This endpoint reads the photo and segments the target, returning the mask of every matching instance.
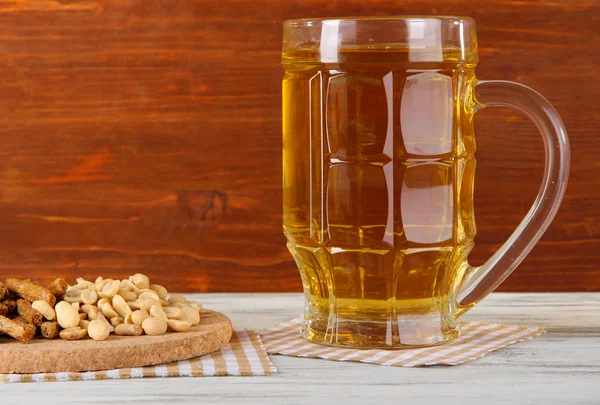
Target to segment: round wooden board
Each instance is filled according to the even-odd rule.
[[[200,323],[186,332],[174,333],[170,332],[159,336],[143,336],[132,337],[111,335],[106,341],[94,341],[88,338],[79,341],[51,340],[36,338],[26,345],[5,336],[0,337],[0,373],[26,373],[90,371],[147,366],[194,358],[217,350],[229,343],[232,333],[231,322],[224,314],[208,310],[202,310]]]

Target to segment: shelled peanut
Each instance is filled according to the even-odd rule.
[[[170,294],[162,285],[151,285],[148,277],[142,274],[137,274],[126,279],[121,280],[105,279],[98,277],[94,282],[81,278],[77,278],[77,284],[69,286],[64,297],[65,302],[70,303],[72,308],[65,307],[57,310],[57,318],[60,324],[61,317],[60,310],[64,310],[66,316],[74,317],[76,309],[77,315],[81,317],[76,327],[87,331],[89,336],[95,340],[104,340],[112,333],[123,336],[158,335],[165,333],[169,330],[175,332],[181,332],[189,329],[200,322],[200,311],[202,307],[200,303],[187,301],[184,297],[178,294]]]
[[[12,296],[7,298],[0,296],[0,334],[5,333],[24,342],[33,338],[38,326],[43,337],[50,338],[59,337],[66,340],[78,340],[88,336],[95,340],[106,340],[111,333],[122,336],[160,335],[168,331],[183,332],[200,322],[201,304],[187,299],[179,294],[170,294],[163,286],[150,284],[149,278],[142,274],[136,274],[126,279],[119,280],[98,278],[93,282],[78,277],[76,284],[69,286],[62,279],[58,279],[46,289],[27,280],[8,279],[5,294],[14,294],[22,298],[13,303]],[[0,283],[0,295],[2,295],[4,285]]]

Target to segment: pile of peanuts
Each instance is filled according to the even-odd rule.
[[[24,342],[30,341],[39,325],[42,337],[51,339],[59,337],[66,340],[79,340],[87,336],[98,341],[107,339],[111,333],[122,336],[161,335],[168,331],[183,332],[200,322],[201,303],[190,301],[178,294],[170,294],[163,286],[150,284],[149,278],[142,274],[135,274],[127,279],[119,280],[98,278],[93,282],[78,277],[76,285],[68,286],[63,279],[58,279],[46,289],[28,280],[7,279],[8,294],[20,295],[23,299],[18,299],[15,310],[17,315],[11,319],[3,315],[10,316],[7,311],[3,314],[0,306],[0,334],[4,333]],[[3,286],[0,282],[0,295]],[[58,284],[61,288],[52,288]]]

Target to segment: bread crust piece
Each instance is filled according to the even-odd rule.
[[[18,320],[12,320],[4,316],[0,316],[0,334],[3,333],[8,335],[24,343],[28,343],[35,335],[37,327]]]
[[[3,314],[5,315],[9,315],[16,314],[17,305],[15,300],[10,299],[6,299],[2,301],[2,304],[7,307],[8,311],[7,314]]]
[[[4,299],[8,291],[7,287],[2,283],[0,281],[0,301]]]
[[[20,317],[26,321],[26,322],[31,324],[35,326],[39,326],[43,321],[43,317],[41,313],[33,308],[31,303],[28,301],[20,298],[17,302],[17,311]]]
[[[2,316],[6,316],[8,314],[9,310],[9,308],[7,306],[0,302],[0,315]]]
[[[33,302],[39,300],[44,300],[53,308],[56,302],[56,297],[47,289],[39,285],[28,280],[21,280],[13,278],[8,278],[6,281],[6,285],[9,291],[25,299],[30,302]]]
[[[45,338],[50,339],[54,339],[58,338],[61,329],[58,323],[59,322],[43,322],[40,326],[41,335]]]
[[[65,280],[61,278],[57,278],[49,285],[47,289],[58,299],[60,299],[65,295],[68,288],[68,284]]]

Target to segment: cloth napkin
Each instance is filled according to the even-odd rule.
[[[275,366],[270,362],[260,337],[256,331],[234,331],[230,343],[218,351],[193,359],[154,366],[149,366],[137,368],[109,370],[105,371],[83,372],[46,373],[34,374],[0,374],[0,382],[44,382],[113,379],[121,379],[159,377],[193,377],[216,376],[260,376],[267,375],[277,372]]]
[[[350,361],[389,366],[404,367],[443,365],[459,365],[480,358],[491,352],[518,342],[526,341],[545,333],[544,329],[538,327],[506,325],[493,323],[467,322],[461,322],[461,334],[459,338],[447,344],[433,347],[395,350],[385,350],[377,349],[365,350],[326,346],[305,341],[300,335],[300,329],[303,318],[296,318],[260,333],[267,353],[301,357],[318,358],[337,361]]]

